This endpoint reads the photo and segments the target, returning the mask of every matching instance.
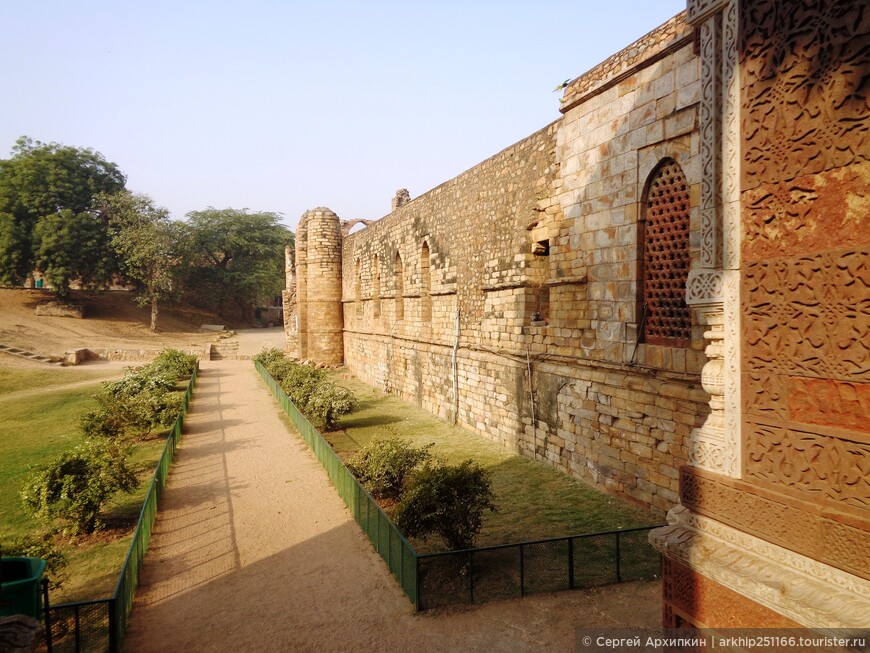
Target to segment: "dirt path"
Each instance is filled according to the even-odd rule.
[[[202,374],[155,528],[125,642],[127,652],[219,651],[573,651],[575,626],[658,625],[660,618],[659,583],[637,583],[591,591],[563,593],[417,615],[328,482],[325,473],[297,435],[289,433],[275,403],[248,361],[213,361],[202,365]]]

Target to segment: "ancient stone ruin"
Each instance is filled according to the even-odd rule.
[[[396,196],[391,214],[352,235],[343,235],[339,217],[323,207],[305,213],[297,234],[295,266],[288,262],[288,344],[300,359],[345,365],[360,378],[504,445],[653,511],[667,513],[670,526],[654,531],[650,540],[664,553],[664,625],[745,626],[867,627],[870,608],[870,140],[868,136],[870,15],[860,3],[829,0],[689,0],[687,10],[566,85],[557,121],[420,197]]]

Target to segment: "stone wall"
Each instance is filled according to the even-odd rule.
[[[708,411],[699,376],[703,362],[703,327],[694,328],[691,346],[672,347],[639,342],[640,204],[648,178],[662,159],[671,158],[681,166],[688,181],[690,228],[697,231],[700,170],[698,139],[699,67],[684,20],[679,16],[652,34],[638,56],[637,44],[569,85],[562,119],[433,190],[399,206],[389,216],[344,239],[342,266],[346,365],[361,378],[515,450],[654,510],[665,511],[677,502],[678,469],[687,459],[687,437]],[[697,259],[697,237],[692,235],[691,257]]]

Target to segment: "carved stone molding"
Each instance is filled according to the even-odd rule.
[[[740,299],[740,270],[726,270],[724,274],[724,331],[723,354],[723,380],[725,459],[724,474],[733,477],[740,477],[742,465],[741,423],[740,414],[742,404],[741,363],[741,325],[743,318]]]
[[[721,87],[722,97],[721,106],[722,114],[721,121],[722,137],[721,172],[722,264],[725,269],[738,269],[740,265],[741,224],[740,203],[740,167],[741,159],[740,104],[741,98],[740,91],[737,47],[738,43],[738,0],[729,0],[722,16]]]
[[[870,582],[770,543],[677,505],[668,515],[669,526],[650,532],[650,543],[664,555],[788,618],[807,627],[823,630],[838,628],[865,628],[870,618]]]
[[[721,263],[721,225],[720,218],[721,196],[720,189],[721,151],[721,20],[717,14],[706,20],[701,26],[700,34],[701,44],[701,101],[700,105],[701,159],[702,170],[700,211],[701,215],[700,240],[701,253],[700,266],[704,268],[718,268]]]
[[[777,545],[866,579],[870,581],[870,523],[861,509],[844,504],[828,508],[825,503],[802,499],[798,495],[785,493],[772,487],[764,487],[755,480],[750,483],[705,472],[696,468],[682,467],[680,474],[680,503],[696,512]]]
[[[691,24],[695,24],[710,17],[710,16],[723,10],[728,0],[687,0],[687,22]]]
[[[705,349],[705,354],[708,359],[702,370],[701,378],[703,388],[710,396],[710,412],[702,426],[693,430],[689,439],[688,460],[690,465],[725,474],[727,469],[724,424],[723,338],[724,334],[723,313],[717,305],[703,307],[696,311],[698,321],[707,327],[704,336],[708,343]]]
[[[711,304],[721,304],[723,300],[723,283],[722,270],[700,269],[690,270],[686,286],[686,302],[689,306]]]

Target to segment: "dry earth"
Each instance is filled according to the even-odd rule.
[[[35,309],[38,304],[51,299],[54,295],[44,290],[14,289],[0,289],[0,343],[22,348],[35,353],[60,356],[67,350],[78,348],[159,348],[163,346],[187,347],[201,345],[212,339],[215,334],[199,333],[199,324],[214,322],[215,318],[210,314],[190,309],[167,308],[161,310],[156,334],[148,330],[150,310],[137,307],[132,301],[131,293],[124,291],[110,291],[97,295],[86,293],[75,293],[73,299],[86,305],[86,318],[35,316]],[[2,362],[14,357],[3,355]]]

